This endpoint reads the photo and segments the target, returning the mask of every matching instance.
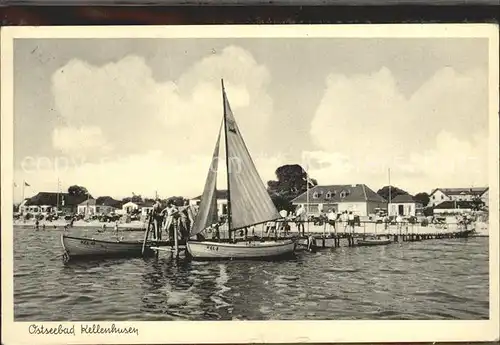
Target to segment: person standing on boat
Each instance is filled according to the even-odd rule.
[[[304,224],[307,219],[307,216],[306,211],[304,205],[300,205],[296,212],[296,217],[298,232],[300,236],[301,232],[301,228],[302,230],[302,234],[304,237],[305,233],[305,228]]]

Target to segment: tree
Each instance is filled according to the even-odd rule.
[[[167,203],[171,201],[175,206],[183,206],[185,201],[188,200],[181,196],[173,196],[166,199],[166,203]]]
[[[485,203],[484,202],[481,198],[482,197],[474,197],[471,202],[472,202],[472,208],[474,211],[478,211],[483,209],[485,207]]]
[[[391,186],[390,187],[391,200],[395,198],[396,196],[401,195],[409,195],[409,193],[397,187]],[[384,187],[378,190],[377,193],[379,195],[388,201],[390,201],[389,198],[389,186],[384,186]]]
[[[279,195],[275,194],[273,195],[271,195],[271,199],[278,210],[278,211],[285,210],[289,212],[293,211],[293,207],[292,203],[288,200]]]
[[[76,185],[73,185],[68,188],[68,194],[76,196],[88,196],[89,194],[88,190],[85,187]]]
[[[141,195],[135,195],[135,194],[131,197],[126,197],[122,199],[122,202],[126,203],[129,202],[133,202],[135,203],[144,201]]]
[[[307,190],[306,179],[307,181],[307,175],[304,169],[298,164],[292,165],[285,165],[278,167],[275,172],[277,180],[268,181],[268,191],[271,197],[281,205],[284,201],[289,202],[293,199]],[[310,188],[317,185],[317,180],[310,178],[309,185]]]
[[[423,205],[424,207],[429,204],[430,198],[429,194],[425,192],[420,192],[422,193],[418,193],[414,196],[414,200],[419,203]]]

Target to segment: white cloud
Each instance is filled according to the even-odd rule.
[[[97,149],[100,153],[107,153],[112,150],[111,145],[107,143],[106,139],[103,136],[101,128],[94,126],[87,127],[87,126],[77,128],[73,127],[67,127],[55,128],[53,132],[52,141],[54,148],[58,149],[64,153],[71,154],[78,151],[80,154],[85,155],[90,151]]]
[[[195,155],[189,156],[175,162],[164,152],[156,150],[141,154],[116,157],[110,160],[104,159],[99,162],[89,162],[84,159],[52,161],[36,162],[26,165],[26,169],[16,172],[16,180],[22,181],[24,179],[30,183],[31,187],[25,191],[27,196],[42,191],[55,191],[57,187],[57,178],[61,178],[62,190],[66,190],[70,185],[75,184],[83,185],[94,195],[110,195],[117,198],[128,196],[133,192],[148,197],[153,197],[157,190],[161,198],[176,195],[191,197],[201,194],[210,163],[211,156],[207,155]],[[281,162],[281,157],[264,156],[256,155],[254,161],[264,183],[275,177],[274,172]],[[218,188],[222,189],[226,187],[225,179],[226,173],[225,162],[222,158],[219,162]]]
[[[70,128],[85,126],[98,126],[102,128],[103,135],[123,153],[133,152],[138,153],[148,149],[159,149],[168,151],[174,155],[176,150],[192,154],[205,152],[206,146],[214,141],[222,118],[221,78],[224,78],[229,99],[246,140],[250,146],[259,146],[263,139],[258,136],[272,112],[272,102],[266,89],[270,77],[266,67],[258,64],[249,52],[237,47],[228,47],[219,53],[204,58],[190,68],[175,81],[158,82],[143,58],[135,56],[129,56],[117,62],[98,67],[79,60],[72,60],[53,75],[53,92],[57,109],[64,119],[66,124]]]
[[[64,121],[53,132],[53,147],[71,157],[82,157],[78,164],[71,164],[63,171],[48,169],[39,172],[40,185],[52,186],[55,173],[69,184],[79,183],[98,194],[128,195],[132,192],[152,194],[155,189],[166,195],[176,194],[189,195],[201,193],[209,162],[223,115],[221,85],[222,77],[235,116],[251,152],[260,152],[266,144],[261,132],[273,111],[272,101],[267,92],[270,75],[266,67],[258,63],[250,53],[238,47],[230,46],[197,62],[176,80],[158,81],[142,57],[130,56],[118,61],[101,66],[94,66],[80,60],[72,60],[53,74],[52,89],[57,110]],[[275,157],[263,157],[255,160],[264,180],[274,177],[274,171],[279,164]]]
[[[487,91],[487,75],[481,71],[473,70],[461,74],[447,67],[438,71],[410,97],[406,97],[399,90],[398,83],[389,69],[385,68],[369,75],[346,76],[335,74],[328,75],[325,92],[315,113],[310,130],[313,141],[323,153],[315,153],[327,157],[348,157],[342,166],[350,168],[339,170],[334,158],[330,168],[318,169],[317,173],[326,178],[320,182],[331,183],[348,181],[354,183],[367,183],[375,189],[388,183],[388,169],[391,168],[393,179],[391,183],[415,192],[424,191],[439,186],[454,186],[487,185],[487,138],[488,134]]]

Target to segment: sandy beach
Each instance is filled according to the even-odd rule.
[[[106,227],[110,228],[114,228],[114,223],[108,223],[97,221],[99,220],[89,221],[80,220],[73,223],[73,227],[80,228],[84,227],[87,228],[102,228],[103,224],[106,224]],[[120,230],[138,230],[145,229],[147,225],[143,222],[139,221],[132,221],[128,223],[119,222],[118,226]],[[46,221],[41,220],[39,224],[41,228],[44,225],[49,228],[52,227],[63,227],[70,223],[66,220]],[[34,220],[30,220],[26,221],[22,220],[14,220],[13,225],[15,226],[32,227],[36,226]]]
[[[396,225],[391,225],[385,228],[384,224],[378,223],[362,223],[354,228],[354,233],[379,234],[392,234],[401,232],[403,234],[415,234],[438,233],[454,232],[458,231],[458,225],[455,223],[449,223],[445,225],[434,225],[422,226],[418,224],[414,225],[410,224],[403,224],[400,228]],[[73,228],[102,228],[104,223],[108,229],[114,229],[114,224],[97,221],[86,221],[80,220],[73,223]],[[143,222],[139,221],[131,221],[130,223],[118,223],[119,231],[138,231],[146,229],[147,225]],[[468,229],[476,228],[476,232],[475,236],[485,237],[489,236],[489,227],[487,222],[478,221],[469,225]],[[306,232],[318,234],[334,232],[334,229],[327,225],[315,225],[311,223],[305,226]],[[64,227],[68,222],[63,220],[48,222],[40,221],[40,228],[45,224],[46,228],[56,227],[57,228]],[[13,224],[18,227],[34,227],[35,224],[33,220],[28,221],[16,220]],[[337,232],[346,232],[342,223],[337,224]],[[295,223],[291,222],[291,233],[298,232]],[[258,235],[261,231],[261,226],[256,226],[255,231]],[[224,227],[221,227],[221,231],[224,232]]]

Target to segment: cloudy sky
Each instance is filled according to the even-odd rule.
[[[157,189],[160,196],[182,195],[190,197],[201,193],[222,116],[220,79],[224,78],[227,94],[242,133],[264,182],[273,178],[277,166],[291,163],[308,164],[310,174],[322,184],[364,183],[376,191],[387,183],[390,167],[392,184],[415,193],[439,187],[487,186],[488,94],[488,48],[486,39],[411,39],[313,38],[291,39],[17,39],[14,45],[14,180],[20,184],[24,178],[31,186],[25,190],[26,196],[42,191],[56,191],[58,177],[64,190],[71,184],[85,185],[93,195],[109,195],[120,198],[134,193],[152,197]],[[19,189],[14,198],[22,198]]]

